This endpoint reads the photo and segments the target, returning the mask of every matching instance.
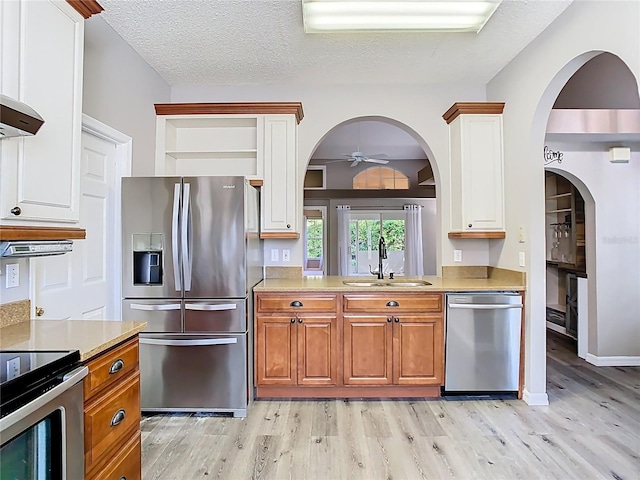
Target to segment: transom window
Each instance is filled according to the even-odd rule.
[[[408,177],[399,171],[389,167],[371,167],[357,174],[353,179],[353,189],[375,189],[379,190],[392,189],[409,189],[409,183]]]

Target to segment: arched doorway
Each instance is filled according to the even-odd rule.
[[[626,120],[640,111],[640,98],[637,81],[628,66],[618,57],[610,53],[592,52],[576,59],[556,75],[565,77],[567,67],[575,70],[555,97],[545,99],[554,103],[548,117],[544,144],[547,151],[553,151],[554,155],[545,159],[546,169],[569,181],[572,189],[584,198],[584,235],[586,261],[579,267],[577,258],[571,258],[567,268],[562,268],[562,258],[550,258],[549,238],[557,232],[550,232],[549,214],[546,215],[547,262],[547,313],[553,300],[554,278],[551,273],[559,262],[561,275],[569,276],[571,268],[583,273],[582,299],[578,298],[584,314],[578,316],[578,327],[574,335],[578,341],[578,355],[594,365],[632,365],[638,358],[637,346],[634,342],[640,335],[640,329],[632,303],[624,299],[636,298],[640,285],[640,270],[623,266],[640,264],[640,248],[637,241],[639,230],[638,221],[627,221],[632,216],[637,219],[638,206],[637,189],[640,179],[640,171],[634,162],[612,161],[610,149],[621,148],[631,156],[631,152],[640,150],[640,122]],[[549,202],[557,203],[559,193],[547,193],[545,207],[550,211]],[[564,223],[575,229],[575,213],[570,207],[569,221]],[[566,291],[567,304],[575,299],[574,292]],[[558,88],[553,81],[546,91]],[[562,283],[570,284],[560,278],[558,284],[560,292]],[[547,327],[557,331],[550,323],[547,315]]]
[[[338,274],[338,234],[337,205],[349,205],[353,222],[359,225],[354,234],[361,230],[362,237],[351,243],[362,246],[363,252],[354,247],[351,253],[353,268],[349,274],[369,274],[367,264],[377,265],[377,240],[384,232],[395,239],[390,246],[390,258],[383,263],[385,271],[403,274],[404,260],[404,204],[419,204],[422,222],[421,234],[425,237],[421,244],[423,274],[436,274],[439,227],[439,217],[435,192],[439,177],[433,158],[425,141],[408,126],[388,117],[355,117],[334,126],[316,143],[308,163],[304,189],[305,234],[304,269],[307,274]],[[319,248],[317,239],[322,237],[317,230],[318,224],[324,221],[325,248]],[[327,218],[318,220],[325,209]],[[317,264],[323,265],[323,271],[318,273]],[[316,258],[321,251],[323,259]]]

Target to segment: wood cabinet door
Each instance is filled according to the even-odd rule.
[[[256,367],[255,380],[257,386],[266,385],[297,385],[297,357],[296,326],[295,319],[293,315],[276,317],[264,316],[257,316],[255,363]]]
[[[298,318],[298,330],[297,334],[298,344],[298,385],[337,385],[338,348],[337,333],[337,320],[336,316],[326,317],[303,316]]]
[[[344,316],[343,324],[344,328],[344,385],[386,385],[392,383],[392,325],[387,316]]]
[[[444,365],[443,348],[444,339],[443,334],[443,318],[439,315],[426,316],[395,316],[393,323],[393,383],[400,385],[443,385],[443,369]]]

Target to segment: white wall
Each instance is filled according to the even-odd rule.
[[[154,175],[155,139],[155,129],[156,119],[154,103],[167,103],[170,98],[170,87],[98,14],[85,21],[85,46],[84,69],[83,112],[97,120],[127,135],[132,137],[132,176]]]
[[[594,271],[587,271],[590,292],[596,295],[596,311],[589,313],[596,315],[598,329],[589,332],[589,353],[598,357],[621,356],[640,356],[640,249],[640,200],[637,195],[640,188],[640,152],[632,152],[632,160],[626,164],[613,164],[608,162],[608,151],[585,151],[577,145],[576,151],[568,151],[567,146],[549,144],[553,149],[564,151],[563,164],[554,166],[554,171],[567,172],[580,179],[593,198],[595,209],[595,244],[590,246],[590,252],[595,258]]]
[[[332,128],[349,119],[360,117],[383,117],[403,124],[403,128],[412,130],[418,135],[417,141],[431,160],[437,184],[437,208],[441,230],[436,248],[438,264],[452,264],[453,248],[447,237],[449,227],[448,128],[441,115],[456,101],[485,101],[485,88],[479,85],[415,86],[356,86],[348,85],[303,87],[299,86],[272,86],[187,87],[172,87],[171,102],[241,102],[264,101],[302,101],[305,116],[298,128],[298,152],[301,189],[306,167],[316,146]],[[265,240],[265,253],[272,248],[291,248],[291,265],[303,265],[303,240]],[[138,168],[153,169],[153,158],[148,158],[145,165]],[[299,196],[298,212],[302,216],[302,189]],[[265,261],[269,262],[270,256],[265,254]]]
[[[490,264],[506,268],[518,268],[518,250],[527,253],[527,291],[525,363],[525,398],[532,403],[543,403],[547,402],[546,389],[545,254],[544,223],[544,171],[542,154],[546,124],[550,110],[560,91],[572,74],[588,60],[601,51],[614,53],[627,63],[636,78],[640,78],[640,30],[638,26],[640,2],[580,2],[574,3],[487,85],[488,101],[506,101],[504,113],[505,188],[506,208],[506,241],[490,246]],[[525,230],[525,243],[518,243],[518,229],[521,225]]]

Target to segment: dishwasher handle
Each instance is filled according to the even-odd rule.
[[[524,305],[520,304],[448,304],[448,308],[453,309],[463,309],[486,310],[491,310],[514,309],[522,309]]]

